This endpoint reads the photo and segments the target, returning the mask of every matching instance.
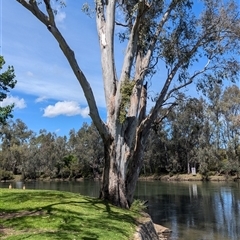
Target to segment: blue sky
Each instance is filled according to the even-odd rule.
[[[15,69],[17,84],[3,104],[15,103],[14,115],[14,119],[20,118],[31,130],[37,133],[42,129],[62,135],[68,135],[69,131],[73,128],[77,130],[81,127],[83,122],[91,122],[88,112],[88,107],[80,86],[73,73],[68,63],[55,40],[43,24],[38,21],[33,15],[15,0],[0,0],[0,55],[4,56],[7,65],[13,65]],[[81,11],[81,9],[86,0],[75,1],[65,0],[67,7],[62,9],[58,9],[58,13],[56,17],[56,21],[59,28],[66,40],[74,51],[80,67],[86,76],[92,87],[101,116],[104,121],[106,117],[105,110],[105,103],[103,90],[99,48],[97,32],[94,18],[89,17]],[[162,89],[158,81],[164,76],[166,70],[164,66],[155,77],[158,83],[152,82],[152,88],[150,92],[153,96]],[[124,44],[116,43],[116,48],[115,52],[117,69],[120,70],[124,51]],[[188,94],[197,95],[194,85],[188,87]]]
[[[1,39],[0,46],[1,44],[0,54],[4,56],[7,65],[13,65],[15,70],[17,84],[3,104],[15,102],[14,119],[19,118],[27,124],[28,128],[38,133],[41,128],[51,132],[55,132],[59,135],[68,135],[70,129],[74,128],[78,130],[82,125],[83,122],[92,122],[88,115],[88,108],[80,86],[66,60],[59,48],[57,42],[53,38],[44,25],[37,20],[33,15],[14,0],[0,0],[1,8],[1,27],[0,31]],[[95,20],[88,17],[80,10],[84,1],[73,1],[74,3],[59,11],[56,20],[59,28],[74,51],[80,66],[91,84],[96,97],[101,116],[105,119],[105,106],[101,75],[101,69],[97,34],[95,24]]]

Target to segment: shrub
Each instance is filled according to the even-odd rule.
[[[3,181],[7,180],[11,180],[14,179],[13,173],[12,172],[0,169],[0,180],[5,180]]]

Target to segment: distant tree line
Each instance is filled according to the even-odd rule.
[[[223,92],[219,85],[215,85],[212,90],[206,93],[207,98],[190,98],[186,99],[184,95],[180,96],[182,99],[179,103],[167,116],[160,125],[154,126],[147,144],[143,174],[159,174],[163,172],[168,172],[173,174],[180,173],[189,173],[191,168],[194,167],[201,173],[204,178],[208,178],[209,174],[236,174],[239,178],[240,168],[240,90],[236,85],[226,88]]]
[[[146,145],[143,168],[141,172],[142,175],[159,175],[163,173],[175,174],[180,173],[190,173],[190,169],[194,166],[205,179],[211,174],[236,174],[239,178],[240,172],[240,89],[235,85],[228,87],[223,91],[220,86],[216,85],[206,93],[206,97],[194,98],[188,98],[183,94],[179,95],[178,103],[161,122],[153,125]],[[102,140],[93,124],[84,123],[82,127],[77,131],[73,129],[69,131],[69,136],[58,136],[54,133],[48,132],[43,129],[37,134],[30,130],[20,119],[14,121],[10,120],[0,128],[1,143],[0,154],[0,177],[2,180],[7,179],[11,179],[14,175],[21,174],[23,179],[37,179],[41,178],[56,179],[56,178],[73,180],[77,178],[100,178],[103,171],[104,161],[104,153]],[[159,112],[159,117],[166,115],[163,108],[163,112]]]

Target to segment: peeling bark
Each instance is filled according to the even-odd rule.
[[[126,156],[129,151],[126,143],[123,143],[124,139],[118,134],[118,140],[109,141],[104,143],[105,157],[105,161],[103,177],[103,183],[100,192],[100,198],[108,200],[115,205],[124,208],[129,208],[130,206],[128,203],[126,196],[126,188],[125,179],[126,173],[125,175],[127,165]]]

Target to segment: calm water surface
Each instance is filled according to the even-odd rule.
[[[164,182],[156,181],[150,182],[140,181],[137,186],[135,197],[144,200],[148,200],[149,207],[148,211],[154,222],[166,226],[172,230],[170,240],[240,240],[240,182],[223,183],[181,182]],[[69,191],[95,197],[98,196],[100,184],[98,181],[84,181],[80,182],[28,182],[24,185],[29,189],[45,189]],[[13,187],[18,188],[22,188],[22,182],[13,183]],[[9,183],[0,183],[0,187],[8,187]]]
[[[205,183],[199,182],[195,183],[187,182],[182,183],[178,182],[171,183],[167,182],[139,182],[136,195],[141,199],[149,199],[149,212],[155,222],[170,228],[173,231],[171,237],[172,240],[224,240],[240,240],[240,182],[224,183],[216,183],[212,182]]]

